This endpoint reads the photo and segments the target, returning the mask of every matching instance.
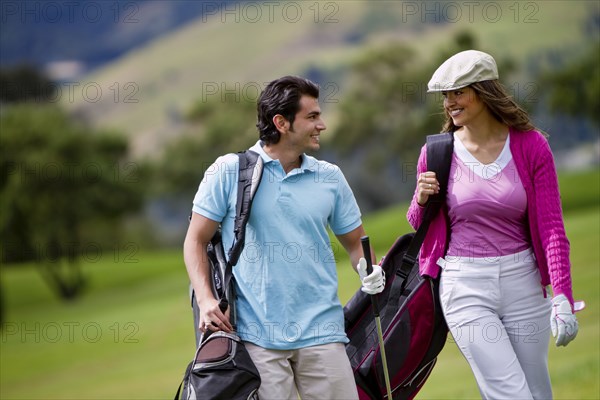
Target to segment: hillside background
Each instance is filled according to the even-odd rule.
[[[292,2],[128,1],[83,2],[76,6],[53,7],[37,2],[17,2],[3,8],[2,44],[2,65],[33,62],[55,79],[57,91],[50,99],[91,128],[118,131],[128,139],[131,162],[163,161],[159,169],[186,177],[162,179],[180,184],[179,188],[151,183],[160,194],[153,195],[144,210],[162,244],[180,244],[190,202],[205,167],[221,152],[239,150],[255,139],[253,105],[266,82],[286,74],[299,74],[317,81],[322,87],[321,102],[328,127],[320,156],[343,167],[365,212],[406,200],[412,191],[411,167],[425,135],[439,130],[440,99],[426,93],[426,82],[437,65],[454,49],[461,50],[460,37],[468,36],[465,44],[493,54],[501,66],[501,80],[518,101],[531,112],[535,123],[548,134],[560,168],[581,168],[598,162],[598,126],[588,117],[570,115],[550,109],[544,74],[564,68],[599,42],[600,17],[598,1],[546,1],[532,2],[346,1]],[[182,157],[181,148],[194,148],[186,141],[196,137],[196,147],[216,149]],[[369,91],[393,87],[396,93],[384,98],[367,98]],[[395,84],[384,77],[393,73],[364,65],[387,64],[396,69]],[[365,113],[361,100],[375,107],[367,118],[352,108],[352,102]],[[219,139],[201,142],[206,135],[216,135]],[[383,188],[381,196],[368,194]],[[224,121],[229,115],[241,121]]]
[[[600,2],[594,0],[496,1],[262,1],[119,0],[51,2],[25,0],[0,2],[0,328],[0,399],[152,399],[169,397],[186,364],[193,334],[187,299],[187,279],[180,252],[193,196],[205,170],[218,155],[245,148],[256,140],[255,103],[266,82],[286,74],[303,75],[319,83],[326,130],[317,156],[340,165],[354,190],[378,254],[384,254],[395,238],[408,230],[404,215],[414,187],[415,162],[426,134],[440,130],[441,97],[426,93],[426,84],[438,64],[460,49],[475,48],[493,54],[499,64],[501,81],[549,138],[559,171],[567,231],[572,242],[575,294],[589,303],[581,318],[581,338],[567,349],[550,349],[551,371],[557,398],[600,399],[598,333],[600,280],[600,173]],[[421,398],[477,398],[476,386],[464,362],[450,342]],[[344,258],[339,255],[340,297],[344,303],[358,286]]]
[[[521,102],[532,104],[541,102],[542,87],[534,80],[545,69],[560,68],[598,39],[599,19],[597,1],[550,1],[538,2],[479,2],[473,5],[456,2],[345,1],[339,2],[230,2],[156,1],[140,2],[136,9],[131,6],[134,2],[121,3],[121,23],[114,24],[114,11],[105,10],[101,21],[106,21],[104,31],[90,32],[90,24],[83,24],[73,32],[66,26],[59,30],[63,36],[69,34],[69,46],[60,47],[76,51],[70,44],[73,34],[80,36],[86,50],[82,62],[96,68],[75,80],[82,87],[92,84],[102,90],[102,96],[95,96],[93,89],[88,96],[77,88],[71,97],[65,94],[60,98],[70,110],[86,118],[93,125],[110,126],[123,131],[133,139],[133,152],[136,156],[160,153],[160,146],[182,133],[181,122],[194,102],[228,98],[255,101],[261,88],[271,79],[290,73],[307,76],[321,83],[331,131],[340,117],[336,112],[346,90],[351,84],[348,74],[353,63],[373,49],[403,43],[415,50],[414,56],[423,66],[450,45],[453,36],[461,32],[472,32],[479,48],[488,51],[500,60],[507,58],[515,65],[515,72],[502,80]],[[547,115],[540,115],[537,122],[556,136],[552,138],[556,143],[567,146],[591,137],[590,132],[573,135],[561,132],[574,121],[564,121],[556,128]],[[100,48],[124,48],[117,57],[109,58],[107,51],[101,64],[90,57],[89,42],[99,40]],[[422,95],[425,82],[413,82]]]

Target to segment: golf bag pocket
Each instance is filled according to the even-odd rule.
[[[444,346],[448,331],[439,305],[437,281],[420,275],[416,262],[406,277],[399,272],[405,250],[413,235],[407,234],[398,239],[389,251],[381,265],[387,276],[386,287],[378,296],[384,345],[387,357],[387,363],[393,399],[412,399],[424,384],[435,364],[437,356]],[[344,308],[346,332],[350,341],[345,347],[352,366],[360,400],[369,400],[383,399],[387,397],[383,367],[377,335],[377,329],[369,297],[359,290],[348,302]]]
[[[183,382],[182,399],[187,400],[197,399],[218,400],[257,400],[261,381],[260,376],[241,339],[236,334],[219,331],[202,338],[202,342],[195,354],[194,359],[187,368]],[[175,398],[179,399],[179,391]]]
[[[226,334],[215,334],[204,342],[202,346],[197,350],[194,364],[193,371],[198,371],[204,368],[216,367],[226,364],[232,360],[235,354],[237,343],[235,339]]]

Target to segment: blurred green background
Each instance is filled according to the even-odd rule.
[[[413,190],[417,156],[426,134],[438,132],[441,125],[441,97],[426,94],[426,83],[437,66],[452,53],[473,47],[495,55],[503,84],[548,135],[559,172],[566,227],[571,243],[575,299],[585,299],[588,308],[579,314],[580,334],[567,348],[550,348],[550,368],[556,399],[600,399],[599,375],[600,157],[600,3],[596,1],[483,1],[479,2],[405,1],[202,2],[160,0],[83,2],[3,1],[0,8],[0,151],[2,168],[0,178],[0,399],[171,399],[194,349],[194,334],[181,249],[191,202],[205,169],[218,155],[248,147],[256,140],[255,105],[260,90],[272,79],[289,73],[305,76],[321,84],[321,105],[327,127],[318,156],[341,166],[356,195],[377,254],[381,257],[397,237],[410,230],[404,216]],[[466,363],[450,339],[429,381],[419,395],[420,399],[479,398],[477,388]],[[341,301],[346,302],[359,285],[344,255],[337,254]]]

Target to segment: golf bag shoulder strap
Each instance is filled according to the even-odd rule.
[[[236,214],[234,225],[234,240],[228,254],[229,258],[226,264],[223,277],[223,298],[219,301],[223,311],[227,308],[228,304],[227,296],[232,278],[233,272],[233,266],[237,264],[245,243],[246,226],[249,219],[252,203],[255,194],[261,181],[264,164],[262,159],[259,154],[250,150],[247,150],[237,153],[239,160]]]
[[[417,261],[419,251],[431,222],[444,203],[446,198],[450,169],[453,151],[454,138],[452,133],[441,133],[427,136],[427,169],[436,173],[436,176],[440,186],[440,190],[438,194],[430,196],[427,202],[423,219],[412,240],[403,258],[402,265],[398,272],[399,277],[404,280],[401,286],[400,295],[404,289],[404,282],[412,268]]]
[[[450,166],[452,158],[454,139],[452,133],[441,133],[427,136],[427,169],[436,173],[436,176],[440,185],[440,192],[434,195],[429,197],[428,205],[437,203],[434,207],[439,208],[439,203],[443,203],[446,198],[448,184],[450,171]]]
[[[430,223],[446,201],[446,197],[452,157],[454,140],[452,133],[439,133],[441,134],[427,135],[427,169],[436,173],[436,177],[439,183],[440,191],[436,194],[429,196],[421,225],[417,231],[416,236],[419,240],[421,235],[418,231],[423,230],[423,239]],[[422,243],[418,243],[417,252],[421,244]]]
[[[238,152],[239,162],[239,171],[236,210],[236,215],[234,225],[234,242],[228,254],[229,258],[229,262],[232,266],[236,264],[243,249],[245,240],[246,225],[249,219],[252,202],[261,180],[263,168],[263,160],[258,154],[249,150]]]

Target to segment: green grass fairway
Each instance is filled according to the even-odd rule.
[[[121,254],[104,252],[96,261],[85,264],[84,269],[89,279],[89,289],[82,298],[72,303],[62,303],[55,299],[33,266],[2,268],[1,281],[7,308],[6,323],[0,334],[0,399],[172,399],[186,366],[194,351],[194,336],[187,292],[188,282],[180,250]],[[566,348],[550,348],[549,361],[555,396],[559,399],[600,399],[599,375],[600,211],[596,198],[596,206],[572,209],[566,214],[566,225],[572,248],[574,298],[586,300],[587,309],[579,314],[580,330],[578,338]],[[458,352],[454,343],[449,340],[432,375],[419,395],[419,399],[457,399],[480,398],[467,363]],[[365,225],[378,256],[382,256],[396,236],[409,231],[405,218],[406,204],[365,217]],[[358,279],[348,264],[348,260],[339,255],[340,298],[344,304],[358,287]]]

